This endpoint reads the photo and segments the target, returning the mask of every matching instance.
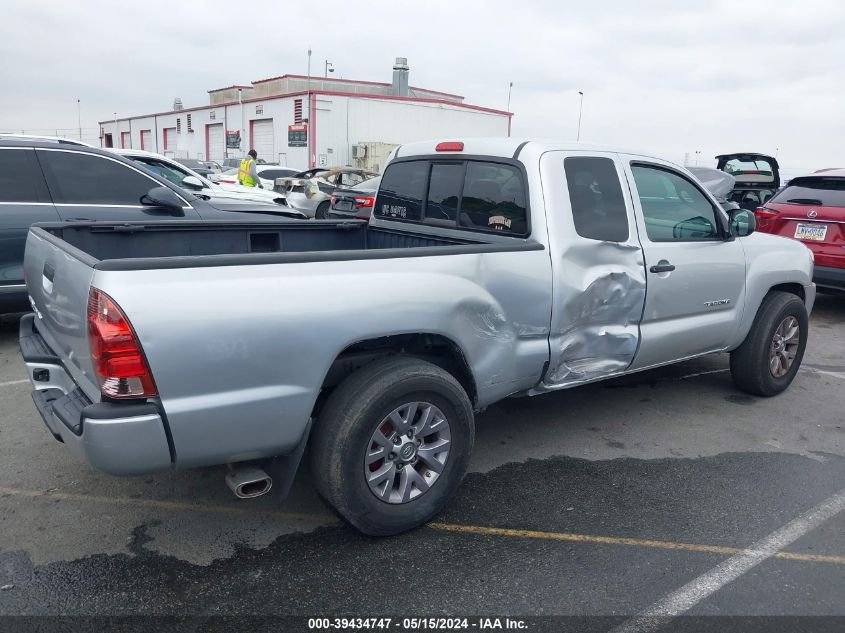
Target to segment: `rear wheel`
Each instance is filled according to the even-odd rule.
[[[464,389],[453,376],[436,365],[412,358],[391,358],[370,363],[347,378],[328,399],[315,427],[311,455],[311,465],[318,491],[342,517],[363,532],[372,535],[392,535],[417,527],[432,518],[452,497],[465,474],[474,440],[474,423],[471,403]]]
[[[767,397],[779,394],[790,385],[800,367],[806,346],[808,330],[808,318],[805,305],[799,297],[786,292],[771,292],[765,298],[756,316],[752,327],[743,343],[731,353],[730,366],[734,382],[742,390],[755,395]]]
[[[315,215],[315,219],[327,219],[330,206],[330,202],[326,201],[319,204],[316,210]]]

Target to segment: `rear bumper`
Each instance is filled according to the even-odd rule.
[[[303,193],[296,192],[286,192],[286,199],[288,206],[305,214],[311,219],[316,215],[316,210],[320,203],[329,200],[329,197],[324,195],[318,195],[310,199]]]
[[[813,279],[817,286],[821,288],[828,288],[840,290],[845,290],[845,268],[822,267],[816,266],[814,270],[814,274]]]
[[[48,429],[56,439],[63,442],[75,455],[89,463],[93,468],[113,475],[135,475],[169,470],[172,466],[171,454],[161,412],[156,404],[147,402],[133,403],[91,402],[66,371],[59,359],[35,329],[35,314],[28,314],[21,319],[19,337],[20,348],[33,388],[32,397],[36,407]]]

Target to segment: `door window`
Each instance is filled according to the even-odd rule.
[[[98,155],[67,151],[38,151],[39,159],[46,173],[49,186],[55,202],[59,204],[128,205],[137,206],[141,205],[140,199],[153,187],[159,186],[158,182],[122,163]]]
[[[720,239],[717,212],[709,200],[691,181],[676,173],[662,168],[640,165],[632,165],[632,170],[641,205],[648,237],[652,242],[713,240]]]
[[[600,157],[572,157],[564,159],[564,164],[575,229],[579,236],[596,240],[622,242],[627,241],[629,233],[628,220],[623,194],[615,164],[611,159]]]
[[[42,175],[35,160],[34,151],[23,149],[1,149],[0,154],[0,202],[7,202],[30,203],[41,201],[47,197],[38,195],[44,188]]]

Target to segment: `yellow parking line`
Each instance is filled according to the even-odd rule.
[[[328,515],[257,509],[243,505],[207,505],[180,501],[101,496],[53,491],[39,491],[0,487],[0,495],[32,499],[75,501],[155,509],[226,514],[261,515],[296,521],[315,522],[324,525],[337,525],[338,520]],[[438,530],[459,533],[515,538],[535,539],[621,546],[628,546],[730,555],[744,550],[733,547],[657,540],[563,532],[554,532],[433,522],[426,526]],[[806,562],[818,562],[845,565],[845,556],[813,555],[780,551],[774,554],[774,558]]]
[[[338,523],[337,519],[329,515],[325,515],[269,510],[257,510],[253,507],[224,505],[211,505],[177,501],[120,497],[97,496],[53,491],[37,491],[0,487],[0,496],[11,496],[36,499],[78,501],[168,510],[175,510],[229,514],[239,514],[266,515],[284,519],[303,521],[315,521],[325,524],[334,524]]]
[[[607,536],[562,532],[553,532],[444,523],[435,522],[427,525],[432,528],[452,532],[516,538],[539,539],[585,543],[645,547],[670,550],[676,550],[733,555],[744,550],[734,547],[687,543],[681,543],[670,541]],[[821,562],[845,565],[845,557],[839,556],[814,555],[785,552],[778,552],[772,557],[805,562]]]

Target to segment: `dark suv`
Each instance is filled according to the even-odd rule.
[[[232,199],[199,198],[116,154],[66,140],[42,140],[19,137],[1,136],[0,141],[0,313],[30,309],[22,270],[25,243],[29,226],[35,222],[85,220],[131,221],[168,220],[238,220],[247,221],[284,219],[288,217],[279,205],[237,201]]]

